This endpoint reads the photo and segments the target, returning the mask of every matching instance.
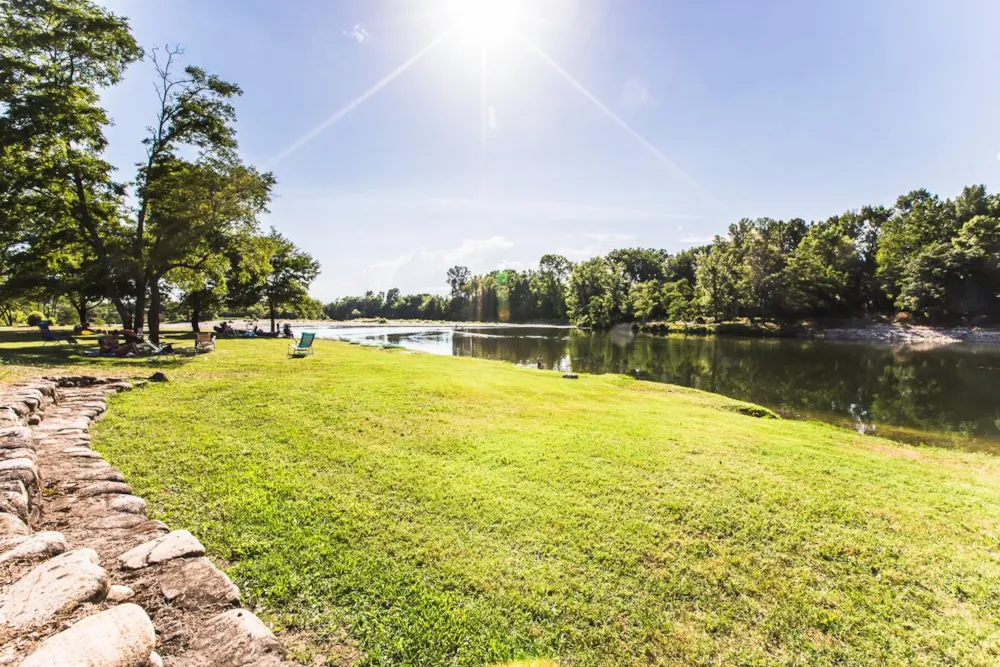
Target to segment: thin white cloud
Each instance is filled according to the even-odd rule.
[[[497,268],[513,268],[514,262],[507,262],[497,257],[497,252],[513,247],[514,243],[502,235],[479,239],[465,239],[457,246],[448,248],[430,249],[422,247],[388,260],[379,261],[370,265],[369,272],[380,288],[392,287],[397,281],[418,275],[423,276],[440,273],[442,281],[439,287],[433,291],[443,291],[444,275],[448,268],[457,265],[467,265],[476,272],[488,271]]]
[[[634,77],[625,82],[622,89],[621,96],[621,106],[628,111],[635,111],[647,107],[654,107],[659,105],[659,101],[654,97],[650,91],[649,85],[642,79],[638,77]]]
[[[613,243],[621,243],[629,241],[635,238],[635,235],[631,234],[613,233],[588,233],[583,236],[600,244]]]
[[[352,29],[343,31],[344,36],[359,43],[363,43],[368,39],[370,35],[366,29],[359,24],[355,24]]]
[[[709,236],[703,237],[688,235],[680,239],[680,243],[699,245],[708,243],[712,241],[714,237]]]

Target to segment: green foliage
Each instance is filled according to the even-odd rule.
[[[270,264],[271,269],[264,282],[262,290],[263,300],[267,304],[272,333],[276,328],[276,319],[278,310],[283,308],[295,312],[308,312],[317,315],[323,311],[308,295],[309,286],[319,273],[319,264],[310,255],[299,249],[289,240],[272,228],[267,238],[271,245]]]
[[[43,321],[45,321],[48,319],[44,313],[39,311],[31,311],[27,316],[26,321],[29,326],[36,326]]]

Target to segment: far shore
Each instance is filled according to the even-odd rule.
[[[405,328],[419,326],[446,328],[497,328],[502,327],[568,329],[576,329],[581,328],[567,324],[541,323],[520,323],[416,320],[390,320],[384,321],[371,319],[342,321],[334,320],[299,320],[277,319],[279,330],[286,322],[294,329],[321,328],[363,328],[378,327]],[[217,325],[224,321],[230,322],[237,328],[244,328],[247,319],[234,319],[228,320],[220,319],[200,322],[200,328],[204,331],[210,331]],[[176,321],[161,324],[162,329],[177,330],[190,330],[191,326],[189,321]],[[269,320],[257,320],[256,325],[262,329],[269,330],[270,326]]]

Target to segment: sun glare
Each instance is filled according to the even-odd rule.
[[[493,47],[515,34],[521,13],[520,3],[515,0],[451,0],[447,10],[453,31],[459,39],[471,46],[481,48]]]

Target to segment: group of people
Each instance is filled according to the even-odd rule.
[[[247,322],[247,326],[243,328],[235,328],[232,321],[224,321],[219,324],[214,326],[213,328],[217,335],[228,337],[259,338],[295,338],[289,323],[285,323],[280,331],[270,332],[260,328],[256,323]]]
[[[120,334],[115,332],[102,336],[99,340],[99,345],[96,356],[130,357],[153,353],[160,354],[174,352],[171,343],[159,346],[147,341],[142,332],[129,329],[123,329]]]

